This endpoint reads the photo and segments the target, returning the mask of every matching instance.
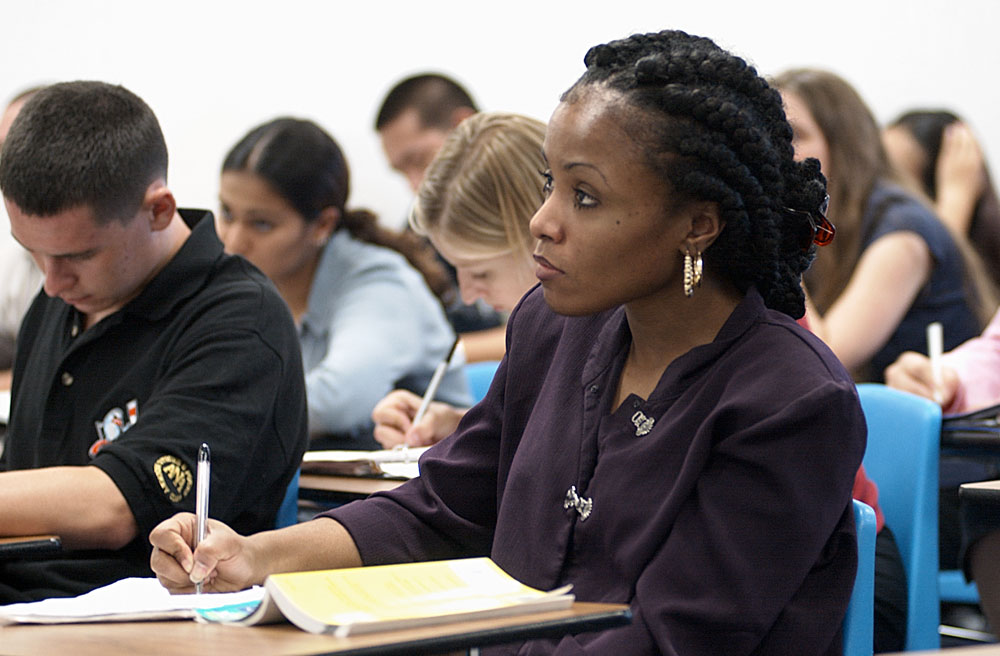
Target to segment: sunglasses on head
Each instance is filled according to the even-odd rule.
[[[819,246],[827,246],[833,241],[836,231],[835,227],[826,217],[831,197],[827,194],[815,213],[785,208],[786,212],[806,217],[808,221],[808,229],[804,229],[800,240],[801,250],[806,253],[813,243]]]

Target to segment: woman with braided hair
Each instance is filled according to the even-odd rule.
[[[793,319],[804,311],[799,277],[832,229],[821,214],[826,190],[816,162],[796,163],[779,96],[750,66],[703,38],[667,30],[597,46],[586,55],[587,71],[561,99],[544,139],[546,200],[531,222],[539,286],[527,294],[509,316],[507,353],[486,398],[465,415],[456,432],[421,456],[421,476],[387,493],[330,511],[311,522],[246,538],[213,521],[210,534],[192,553],[193,516],[180,514],[153,530],[152,568],[171,590],[191,590],[197,580],[210,590],[229,590],[260,582],[269,572],[488,555],[515,578],[543,590],[571,582],[577,600],[629,603],[633,622],[620,629],[497,648],[500,654],[841,654],[840,629],[853,584],[857,558],[850,490],[864,450],[865,425],[852,380],[832,352]]]

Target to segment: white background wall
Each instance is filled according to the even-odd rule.
[[[372,124],[382,96],[402,76],[427,70],[446,72],[467,85],[483,109],[516,111],[546,120],[562,91],[583,71],[582,58],[588,47],[634,32],[676,28],[708,36],[752,61],[765,75],[798,65],[830,68],[854,83],[882,122],[915,105],[953,108],[973,125],[1000,175],[1000,2],[993,0],[841,0],[822,3],[799,0],[659,1],[623,0],[548,2],[541,0],[460,1],[176,0],[154,4],[137,0],[0,0],[0,103],[29,85],[69,79],[100,79],[125,85],[145,99],[159,116],[171,155],[170,184],[182,205],[215,208],[219,165],[227,149],[252,126],[283,113],[310,118],[324,125],[342,145],[353,168],[352,205],[369,207],[397,226],[411,197],[405,183],[385,165]]]

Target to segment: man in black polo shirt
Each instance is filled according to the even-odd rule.
[[[66,549],[56,558],[0,562],[0,603],[76,594],[126,576],[150,576],[148,533],[161,519],[194,507],[195,464],[200,443],[209,443],[213,455],[210,515],[251,532],[272,528],[285,490],[300,463],[307,439],[304,383],[297,337],[288,309],[265,276],[241,258],[224,255],[209,211],[179,211],[166,183],[167,149],[157,121],[147,104],[126,89],[97,82],[69,82],[45,88],[25,105],[0,152],[0,183],[14,236],[31,254],[45,275],[43,288],[22,323],[14,366],[11,413],[0,470],[0,536],[58,533]]]

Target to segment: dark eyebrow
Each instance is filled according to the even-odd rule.
[[[84,251],[72,253],[67,253],[52,255],[49,257],[64,259],[82,259],[93,255],[97,253],[99,249],[97,248],[93,248]],[[26,251],[33,254],[34,252],[22,243],[11,232],[11,237]]]
[[[607,179],[597,166],[584,162],[569,162],[563,166],[563,170],[569,171],[575,168],[580,167],[591,169],[601,177],[605,184],[609,184]]]
[[[53,255],[52,258],[67,259],[85,259],[96,254],[99,249],[97,248],[92,248],[81,252],[69,253]]]
[[[601,177],[605,184],[609,184],[607,179],[601,171],[594,165],[583,162],[570,162],[563,166],[563,170],[569,171],[576,167],[585,167],[593,170]],[[541,150],[541,155],[546,165],[549,165],[548,159],[545,152],[544,147]]]
[[[59,253],[55,255],[50,255],[49,257],[57,258],[63,260],[81,260],[97,254],[98,248],[89,248],[89,249],[75,253]],[[35,252],[20,242],[12,233],[11,237],[25,250],[32,254]]]

